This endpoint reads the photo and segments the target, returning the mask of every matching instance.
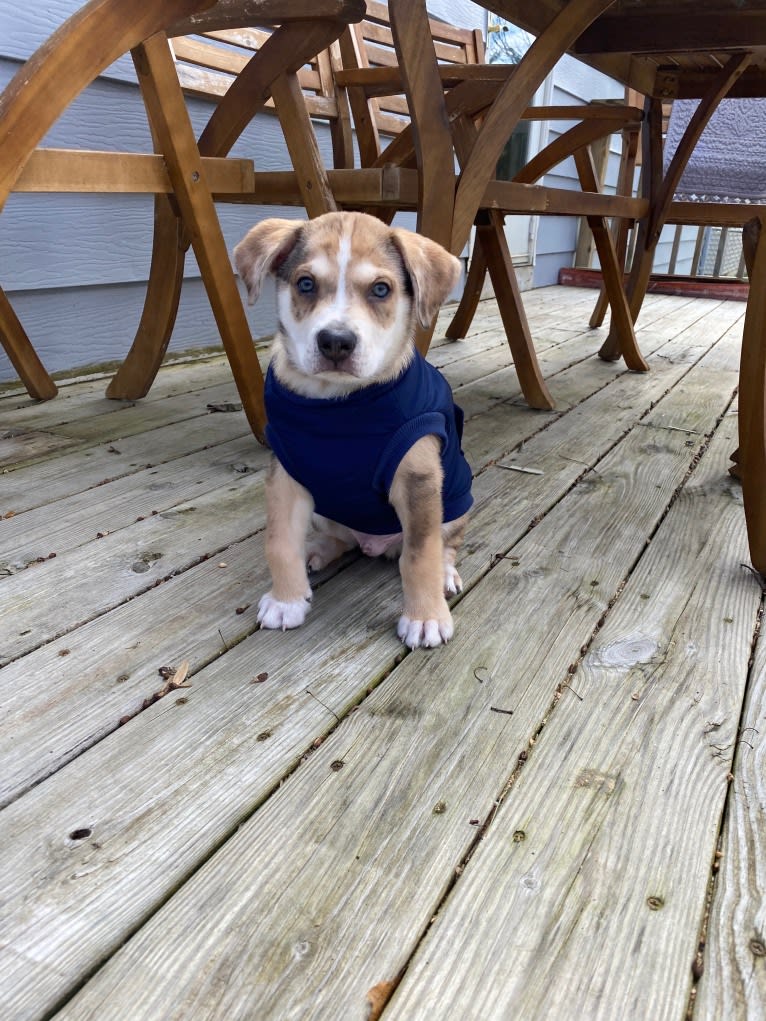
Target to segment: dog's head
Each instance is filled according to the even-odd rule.
[[[253,228],[233,251],[237,270],[247,287],[250,303],[256,301],[264,275],[270,272],[276,279],[279,329],[274,339],[272,359],[275,370],[283,384],[308,396],[333,396],[396,377],[411,359],[416,322],[428,326],[459,277],[460,261],[430,239],[399,228],[391,228],[372,216],[360,213],[330,213],[307,222],[267,219]]]

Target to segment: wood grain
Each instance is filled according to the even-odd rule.
[[[637,985],[623,961],[636,917],[650,934],[634,953],[643,975],[660,954],[670,967],[646,979],[653,1019],[687,995],[702,919],[698,896],[714,856],[729,751],[715,752],[735,729],[760,591],[740,566],[744,528],[738,491],[724,469],[735,426],[730,412],[744,308],[735,302],[650,296],[639,336],[653,371],[641,377],[597,360],[587,320],[593,292],[552,287],[522,296],[558,411],[534,412],[523,405],[495,304],[481,302],[467,343],[434,342],[430,350],[467,413],[464,444],[474,468],[476,504],[460,565],[467,592],[454,606],[457,636],[442,654],[404,654],[393,632],[401,590],[395,565],[353,557],[315,579],[314,605],[304,628],[284,634],[257,630],[255,604],[266,583],[262,554],[262,462],[242,414],[209,414],[206,405],[237,399],[223,360],[168,366],[141,405],[104,402],[97,379],[64,384],[58,401],[36,406],[17,393],[0,394],[0,425],[15,466],[0,486],[0,563],[45,542],[45,514],[62,554],[0,578],[3,650],[10,640],[15,658],[0,669],[1,832],[0,1011],[13,1019],[141,1017],[366,1017],[369,1003],[393,1016],[434,1016],[432,983],[415,981],[428,947],[429,971],[455,971],[477,960],[478,1005],[531,968],[525,1013],[556,1018],[558,998],[587,1003],[589,981],[605,988],[604,1017],[621,1016]],[[562,937],[549,955],[524,953],[523,928],[493,932],[495,910],[480,920],[486,940],[455,933],[450,919],[468,909],[474,882],[483,904],[521,897],[541,947],[553,931]],[[537,892],[482,869],[511,845],[511,856],[539,848],[546,881]],[[191,687],[169,692],[159,670],[185,662]],[[742,799],[732,840],[750,839],[754,801]],[[689,804],[694,817],[684,848],[667,861]],[[757,890],[739,885],[739,898],[757,925]],[[551,894],[563,929],[535,909]],[[666,904],[656,912],[645,905],[663,880]],[[660,651],[648,659],[635,631],[648,633]],[[130,520],[132,493],[137,503],[161,513]],[[606,890],[596,912],[582,900],[589,890]],[[496,810],[521,757],[527,764]],[[623,778],[612,791],[612,751]],[[585,665],[570,673],[595,633]],[[111,534],[92,534],[102,513]],[[712,950],[725,974],[729,952]],[[597,956],[601,931],[615,936]]]

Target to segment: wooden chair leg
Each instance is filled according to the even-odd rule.
[[[764,219],[756,217],[746,224],[743,233],[743,244],[750,283],[741,354],[739,392],[739,449],[737,454],[742,483],[745,514],[752,563],[756,570],[766,577],[766,443],[766,240],[764,236]]]
[[[634,323],[637,319],[647,292],[653,266],[655,246],[647,246],[648,227],[646,221],[642,221],[639,226],[637,240],[631,270],[625,290],[626,292],[631,321]],[[620,326],[613,320],[609,334],[599,351],[599,357],[607,361],[617,361],[622,355]]]
[[[106,394],[110,399],[135,400],[144,397],[148,392],[158,372],[167,349],[176,319],[180,299],[186,250],[188,241],[177,211],[167,196],[158,194],[155,200],[153,249],[147,290],[141,320],[133,343],[125,359],[108,386]]]
[[[633,127],[622,131],[622,151],[618,176],[617,194],[632,195],[637,155],[638,130]],[[618,264],[624,268],[626,261],[630,224],[626,219],[620,219],[613,222],[612,233]],[[609,304],[606,288],[602,285],[599,295],[589,321],[589,327],[594,328],[601,327]]]
[[[200,155],[166,36],[158,32],[134,49],[133,56],[149,119],[159,147],[164,154],[174,192],[184,224],[191,240],[221,337],[248,420],[257,438],[263,442],[265,431],[265,413],[263,405],[263,378],[232,267],[210,192],[205,183]]]
[[[408,99],[419,176],[418,231],[457,254],[463,249],[462,243],[455,249],[451,248],[451,235],[455,195],[454,178],[449,172],[454,160],[451,133],[445,112],[443,91],[425,5],[397,0],[389,5],[391,26]],[[427,353],[436,319],[429,328],[418,327],[414,342],[422,355]]]
[[[552,410],[555,405],[542,376],[536,356],[503,226],[503,216],[493,211],[487,215],[487,223],[477,225],[477,241],[481,246],[497,299],[510,349],[523,394],[530,407],[542,410]]]
[[[623,356],[628,367],[635,371],[648,371],[648,365],[638,349],[633,324],[633,319],[624,288],[622,267],[618,260],[612,236],[603,217],[587,217],[588,223],[592,231],[601,266],[605,287],[612,310],[613,329],[619,341],[619,353]],[[583,191],[598,191],[598,184],[590,150],[586,148],[577,150],[574,154],[575,162]]]
[[[467,334],[476,312],[482,293],[487,272],[487,265],[482,244],[476,243],[472,252],[467,276],[463,293],[455,314],[445,334],[448,339],[455,340],[464,338]]]
[[[46,400],[56,396],[57,387],[39,359],[4,291],[0,287],[0,340],[13,366],[31,397],[38,400]]]
[[[199,148],[205,155],[225,156],[240,133],[263,106],[269,93],[278,93],[280,117],[290,119],[284,130],[288,138],[314,137],[303,99],[291,75],[285,75],[284,68],[292,62],[300,65],[338,33],[333,22],[317,24],[287,23],[273,34],[232,87],[236,101],[227,93],[226,102],[219,105],[200,139]],[[107,389],[107,396],[116,399],[137,399],[147,394],[155,378],[167,349],[176,319],[181,293],[185,255],[190,242],[177,208],[165,195],[155,199],[153,251],[148,286],[141,320],[131,349]],[[301,174],[300,179],[309,216],[334,209],[319,153],[307,145],[291,153]]]

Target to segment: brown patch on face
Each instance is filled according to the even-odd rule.
[[[249,304],[253,304],[258,298],[263,278],[268,273],[277,273],[282,262],[287,258],[300,237],[304,223],[273,218],[265,220],[253,227],[235,248],[233,254],[238,273],[247,287]]]
[[[461,268],[460,261],[440,245],[430,239],[406,230],[395,228],[391,231],[393,241],[398,247],[412,281],[418,318],[424,327],[428,327],[446,298],[458,280]]]
[[[292,313],[297,322],[307,318],[313,314],[326,288],[315,276],[312,270],[310,246],[303,237],[284,261],[276,274],[277,281],[290,289]],[[313,287],[309,290],[304,289],[303,281],[309,281]]]
[[[363,307],[374,324],[384,330],[390,329],[396,321],[399,302],[403,296],[411,299],[411,285],[398,247],[392,240],[390,228],[375,218],[364,214],[329,214],[309,223],[303,235],[278,270],[277,278],[290,286],[293,314],[298,321],[308,318],[321,303],[334,301],[340,286],[344,287],[349,304],[357,308]]]

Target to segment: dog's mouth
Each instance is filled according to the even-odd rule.
[[[315,372],[316,375],[324,375],[328,374],[334,376],[343,375],[357,377],[358,373],[355,367],[353,356],[350,356],[340,360],[327,358],[319,354],[317,361]]]

